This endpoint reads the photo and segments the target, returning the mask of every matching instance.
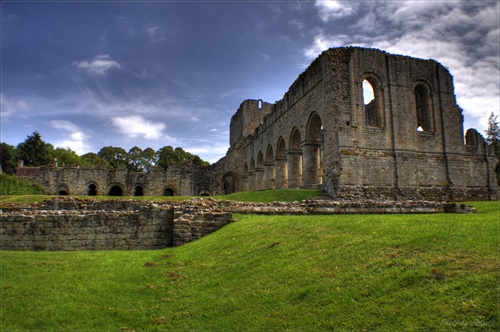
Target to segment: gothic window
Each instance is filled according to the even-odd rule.
[[[376,90],[376,83],[372,78],[367,78],[362,82],[363,98],[365,118],[365,126],[379,127],[381,126],[380,107]]]
[[[415,99],[415,103],[417,119],[417,131],[429,132],[433,132],[432,123],[432,119],[430,101],[430,96],[428,88],[422,84],[418,84],[415,88],[415,93],[414,91]]]

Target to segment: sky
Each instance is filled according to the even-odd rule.
[[[322,51],[333,47],[358,46],[382,49],[390,53],[436,60],[448,68],[454,77],[456,99],[464,112],[464,129],[475,128],[484,134],[490,113],[499,114],[500,94],[499,50],[500,40],[500,9],[497,1],[106,1],[16,1],[2,0],[1,5],[1,142],[18,145],[37,130],[45,141],[57,147],[69,148],[80,154],[95,152],[108,145],[128,149],[134,147],[159,149],[164,146],[180,147],[212,163],[223,157],[229,147],[229,126],[231,117],[244,99],[260,99],[272,103],[280,100],[294,81]]]

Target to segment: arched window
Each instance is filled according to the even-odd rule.
[[[380,112],[381,106],[380,102],[378,99],[378,84],[376,80],[370,77],[368,77],[362,82],[363,99],[365,118],[365,125],[373,127],[381,127],[381,116]]]
[[[423,84],[418,84],[415,88],[414,96],[415,98],[415,103],[417,119],[417,131],[431,132],[433,131],[432,120],[432,116],[430,98],[429,89]]]

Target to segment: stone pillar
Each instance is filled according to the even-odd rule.
[[[256,173],[254,172],[249,172],[248,175],[248,190],[251,191],[255,190],[257,188],[255,187],[256,181]]]
[[[255,173],[255,189],[257,190],[261,190],[265,189],[264,186],[264,168],[260,167],[257,167]]]
[[[264,178],[265,180],[265,189],[269,190],[270,189],[274,189],[275,187],[275,166],[273,162],[267,162],[264,164],[265,174]]]
[[[286,188],[288,187],[287,178],[288,174],[287,167],[287,161],[286,157],[277,157],[273,160],[275,160],[275,188]]]
[[[248,175],[247,177],[247,175],[243,175],[242,178],[242,191],[249,191]]]
[[[301,187],[302,183],[302,150],[287,150],[288,173],[288,188],[296,188]]]
[[[321,146],[320,142],[306,142],[302,145],[303,149],[303,186],[307,188],[318,188],[321,184],[321,163],[320,165]]]

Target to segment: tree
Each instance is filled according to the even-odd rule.
[[[165,170],[167,169],[169,165],[175,163],[175,154],[174,150],[172,146],[165,146],[157,151],[158,159],[157,165]]]
[[[496,115],[492,112],[488,119],[488,127],[486,131],[486,140],[490,146],[492,146],[497,159],[497,163],[495,169],[497,176],[497,184],[500,185],[500,129],[499,124],[497,120],[499,115]]]
[[[3,173],[7,174],[12,175],[14,171],[14,166],[12,162],[14,158],[14,153],[15,147],[9,145],[3,142],[2,141],[1,148],[1,158],[0,163]]]
[[[107,168],[111,168],[110,164],[105,160],[103,158],[99,157],[99,155],[93,152],[91,152],[81,156],[81,158],[83,165],[88,166],[94,166],[92,167],[99,166],[103,166]]]
[[[135,146],[128,151],[128,164],[127,169],[130,171],[135,172],[139,172],[144,170],[143,151],[143,150],[136,146]]]
[[[51,153],[54,149],[52,144],[44,142],[40,134],[36,131],[30,136],[28,136],[26,140],[18,145],[17,148],[18,158],[24,161],[24,165],[29,166],[43,166],[52,163],[53,159]]]
[[[128,161],[128,154],[123,148],[119,148],[110,146],[102,148],[98,153],[98,156],[108,162],[111,168],[115,169],[121,167],[128,167],[129,162]]]
[[[75,151],[73,151],[69,148],[66,148],[66,149],[58,147],[51,152],[52,159],[57,159],[59,165],[81,165],[79,166],[86,164],[81,159],[81,157],[77,155]]]
[[[146,171],[150,171],[153,167],[157,165],[158,154],[157,153],[154,149],[150,148],[146,148],[142,153],[144,162],[144,170]]]

